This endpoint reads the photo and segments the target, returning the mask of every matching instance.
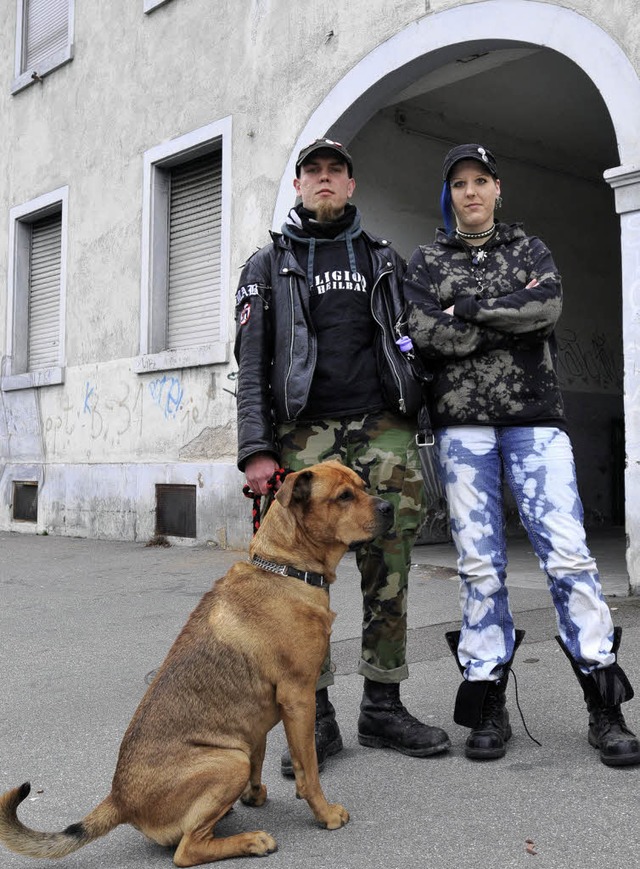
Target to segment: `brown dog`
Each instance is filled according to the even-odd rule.
[[[175,642],[136,711],[122,742],[110,794],[81,821],[58,833],[40,833],[21,825],[15,811],[31,790],[28,782],[0,796],[0,842],[20,854],[51,859],[64,856],[127,822],[161,845],[176,846],[174,864],[186,867],[230,857],[266,854],[276,849],[276,840],[262,830],[214,839],[214,827],[239,798],[247,805],[261,806],[267,798],[261,775],[268,731],[282,718],[293,762],[297,795],[306,799],[317,821],[330,830],[347,824],[349,815],[341,805],[327,803],[319,782],[314,736],[316,682],[327,650],[334,615],[325,585],[335,580],[335,569],[344,552],[387,531],[393,522],[393,508],[385,501],[365,494],[363,480],[338,462],[327,462],[287,476],[251,545],[251,562],[238,562],[204,595]]]

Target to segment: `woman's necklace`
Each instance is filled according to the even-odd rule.
[[[472,264],[472,273],[477,285],[476,295],[480,296],[484,295],[484,284],[485,270],[488,257],[488,253],[485,246],[488,242],[495,232],[495,225],[489,229],[480,233],[466,233],[456,228],[456,235],[460,238]],[[465,239],[485,238],[488,240],[481,245],[473,245],[466,243]]]
[[[478,232],[465,232],[456,227],[456,235],[463,239],[476,239],[487,238],[492,235],[495,231],[495,224],[488,229],[484,231]]]
[[[477,265],[481,264],[484,265],[488,255],[486,250],[484,246],[476,247],[468,251],[473,265]]]
[[[482,247],[467,251],[471,261],[472,267],[472,273],[477,285],[476,294],[479,297],[483,296],[485,288],[484,283],[487,253]]]

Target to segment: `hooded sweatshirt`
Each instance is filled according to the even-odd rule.
[[[566,429],[562,399],[556,371],[557,354],[554,329],[562,308],[561,280],[550,252],[540,239],[527,236],[520,225],[497,224],[495,233],[483,247],[484,253],[464,243],[456,235],[437,230],[434,244],[418,247],[409,262],[404,287],[408,310],[408,326],[415,348],[433,373],[431,405],[433,427],[461,425],[487,425],[496,426],[547,425]],[[442,313],[453,304],[453,316]],[[537,286],[526,288],[532,278],[537,280]]]

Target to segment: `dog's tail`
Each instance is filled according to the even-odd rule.
[[[120,814],[110,795],[81,821],[57,833],[46,833],[33,830],[23,825],[17,817],[17,808],[30,792],[31,784],[28,782],[0,796],[0,841],[8,848],[16,853],[36,858],[61,858],[75,851],[97,838],[105,835],[121,823]]]

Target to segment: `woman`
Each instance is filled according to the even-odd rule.
[[[416,351],[433,370],[432,409],[437,457],[448,501],[461,585],[462,628],[446,636],[464,678],[456,699],[454,721],[471,728],[464,754],[477,760],[503,757],[511,731],[504,698],[508,674],[524,632],[515,630],[506,587],[506,546],[503,515],[503,478],[514,495],[523,525],[544,570],[557,613],[560,642],[582,687],[589,712],[589,742],[599,749],[602,762],[615,766],[640,764],[640,742],[626,726],[619,706],[634,693],[616,658],[621,632],[613,626],[609,609],[603,598],[597,567],[586,545],[581,502],[577,490],[574,463],[556,371],[556,347],[553,330],[562,310],[561,280],[549,250],[538,238],[527,236],[520,225],[495,222],[494,213],[501,203],[501,187],[495,157],[478,143],[453,147],[444,159],[442,205],[446,231],[437,230],[434,244],[418,247],[409,263],[405,285],[409,331]]]

